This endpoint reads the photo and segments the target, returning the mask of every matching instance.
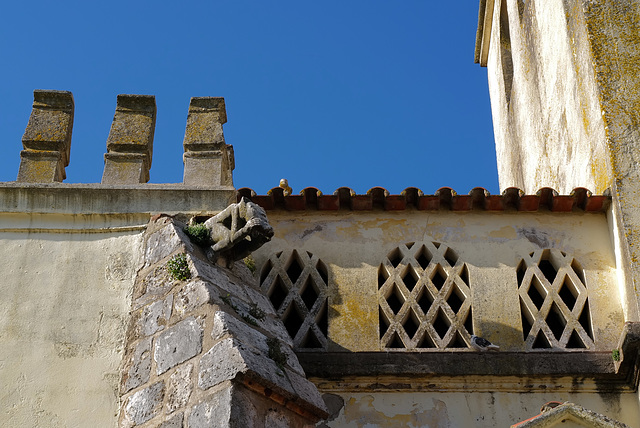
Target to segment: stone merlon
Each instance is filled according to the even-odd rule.
[[[60,182],[66,177],[65,168],[69,163],[71,139],[74,116],[74,102],[72,93],[65,91],[35,90],[33,108],[22,141],[24,149],[21,153],[21,162],[18,174],[17,181],[22,182],[44,183],[49,182]]]
[[[108,153],[105,154],[105,166],[102,183],[109,184],[125,184],[146,183],[149,179],[149,170],[151,166],[156,115],[155,97],[147,95],[126,95],[122,94],[117,96],[117,105],[116,110],[107,141],[107,147]]]
[[[184,139],[184,184],[198,186],[233,186],[232,173],[235,166],[233,147],[225,142],[222,126],[227,120],[224,98],[218,97],[193,97],[190,103]]]

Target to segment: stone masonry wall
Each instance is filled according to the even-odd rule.
[[[151,220],[145,237],[144,266],[138,273],[133,296],[131,320],[126,338],[126,353],[122,369],[120,427],[202,427],[209,426],[232,427],[295,427],[308,426],[327,416],[324,404],[314,385],[308,381],[291,348],[292,343],[282,322],[277,318],[270,302],[259,290],[247,267],[241,261],[229,268],[211,264],[197,245],[192,244],[183,231],[184,225],[167,216],[156,216]],[[176,280],[167,269],[167,262],[179,254],[186,254],[190,279]]]

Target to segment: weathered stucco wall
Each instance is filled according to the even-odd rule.
[[[275,231],[275,237],[254,254],[259,272],[274,253],[296,249],[300,253],[308,251],[328,266],[329,351],[377,351],[381,349],[378,298],[379,283],[378,274],[380,265],[397,246],[411,242],[436,241],[451,248],[468,267],[474,333],[500,343],[503,350],[524,350],[516,268],[524,256],[543,248],[557,248],[574,257],[583,268],[589,297],[596,349],[609,352],[616,344],[624,321],[617,280],[617,271],[605,214],[506,214],[474,213],[385,212],[320,214],[278,211],[271,211],[268,216]]]
[[[217,212],[226,207],[236,194],[232,187],[216,189],[187,187],[183,185],[135,185],[121,186],[88,184],[38,183],[0,183],[0,268],[2,272],[0,283],[0,408],[0,426],[116,426],[119,408],[118,387],[126,327],[128,322],[134,278],[141,264],[142,235],[152,214],[160,212],[190,215]]]
[[[640,313],[640,279],[638,226],[640,221],[638,154],[640,150],[640,51],[639,47],[640,21],[640,1],[582,0],[538,1],[505,0],[494,4],[488,60],[490,90],[501,188],[516,186],[531,194],[541,187],[552,187],[562,193],[568,193],[575,187],[586,187],[598,194],[611,187],[614,197],[612,227],[617,242],[618,266],[623,267],[626,299],[625,313],[628,320],[637,320]]]
[[[0,417],[0,424],[4,426],[77,426],[117,426],[119,369],[134,277],[139,266],[141,237],[149,215],[62,215],[12,214],[2,213],[0,217],[0,296]]]
[[[503,0],[495,2],[488,61],[490,89],[500,184],[501,189],[514,186],[534,194],[540,187],[551,187],[567,195],[574,187],[586,187],[599,194],[612,185],[610,163],[606,142],[606,129],[594,67],[591,38],[582,5],[597,3],[578,0],[552,1]]]
[[[628,280],[627,289],[628,298],[634,305],[628,310],[638,319],[640,308],[640,203],[638,197],[640,178],[640,102],[640,1],[636,0],[622,2],[606,0],[584,2],[584,8],[594,59],[595,68],[603,114],[607,129],[606,141],[611,159],[612,188],[614,195],[614,212],[621,254]]]
[[[388,392],[368,393],[340,393],[345,405],[338,415],[331,421],[327,422],[327,426],[346,428],[381,427],[440,427],[455,428],[478,427],[506,427],[534,416],[540,413],[540,407],[545,403],[551,401],[568,401],[581,405],[599,413],[612,417],[634,428],[640,427],[640,412],[635,394],[599,394],[552,393],[512,394],[499,392],[489,393],[470,391],[457,393],[434,392],[430,393],[412,393],[396,394]]]
[[[620,287],[624,303],[625,319],[637,322],[640,312],[640,239],[638,235],[640,216],[638,159],[640,151],[640,1],[592,0],[535,1],[506,0],[495,4],[488,65],[491,97],[501,189],[515,185],[530,193],[543,186],[553,187],[562,192],[569,192],[572,187],[583,186],[599,193],[609,187],[613,192],[613,206],[610,218],[612,236],[615,242]]]
[[[356,374],[331,374],[331,369],[319,370],[325,374],[311,377],[322,392],[339,395],[327,401],[333,416],[325,425],[332,427],[390,427],[401,426],[482,427],[507,426],[537,415],[542,404],[550,400],[571,401],[637,427],[640,417],[637,395],[624,387],[624,393],[605,392],[607,386],[587,375],[581,378],[537,376],[534,367],[518,376],[446,376],[418,368],[430,359],[426,354],[444,349],[389,349],[385,358],[375,358],[381,352],[379,298],[379,267],[396,247],[415,241],[414,249],[422,243],[435,241],[453,250],[468,268],[474,332],[500,345],[500,358],[510,354],[531,357],[532,366],[543,367],[546,356],[526,349],[522,334],[517,269],[523,256],[543,248],[557,248],[574,257],[583,269],[588,291],[597,353],[611,360],[611,349],[615,348],[624,321],[614,253],[606,214],[553,213],[420,212],[407,210],[400,212],[342,212],[329,213],[270,211],[269,217],[275,231],[274,239],[254,254],[258,275],[265,279],[276,254],[281,260],[295,249],[298,254],[308,254],[311,261],[303,267],[303,277],[311,266],[321,262],[327,265],[329,318],[326,368],[336,359],[353,366],[356,361],[364,366],[370,365],[386,371],[377,373],[364,368],[356,369]],[[475,354],[473,349],[451,349],[446,353],[462,365],[483,361],[489,364],[495,354]],[[587,371],[594,371],[596,364],[586,360],[581,362]],[[414,367],[415,373],[406,375],[398,365]],[[322,366],[322,356],[312,359]],[[288,270],[291,265],[284,262],[281,269]],[[300,350],[303,361],[306,350]]]

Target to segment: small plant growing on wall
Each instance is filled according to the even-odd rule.
[[[210,230],[206,226],[204,223],[195,223],[197,224],[190,225],[185,228],[184,231],[193,243],[202,247],[209,246],[213,244],[210,234]]]
[[[181,280],[186,280],[191,278],[191,273],[189,269],[185,253],[181,253],[174,256],[167,262],[167,269],[169,273],[174,279]]]
[[[256,266],[254,258],[250,255],[244,258],[244,262],[246,266],[250,271],[253,275],[254,274],[256,270]]]
[[[612,357],[613,361],[618,362],[620,361],[620,352],[618,349],[614,349],[613,351],[612,349]]]
[[[250,307],[249,312],[250,315],[256,319],[262,321],[264,321],[266,315],[265,311],[260,308],[256,303],[252,303]]]
[[[244,314],[246,315],[241,315],[241,318],[246,322],[251,325],[256,326],[258,326],[258,322],[253,318],[251,316]]]
[[[238,312],[238,307],[232,302],[230,293],[225,294],[227,295],[221,296],[221,300],[226,304],[231,307],[234,311]]]
[[[287,362],[287,357],[285,353],[281,349],[279,340],[275,338],[267,338],[268,351],[268,355],[276,364],[280,369],[284,371],[284,366]]]

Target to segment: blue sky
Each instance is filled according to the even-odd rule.
[[[234,145],[236,157],[235,187],[250,187],[262,194],[286,177],[296,193],[309,185],[327,194],[344,185],[360,193],[380,185],[395,194],[412,185],[429,194],[446,185],[463,194],[480,185],[495,194],[498,188],[486,70],[473,63],[478,1],[445,2],[425,1],[247,1],[169,2],[161,1],[59,2],[39,1],[5,3],[0,21],[0,139],[4,153],[0,160],[0,181],[13,181],[17,175],[21,139],[31,110],[33,89],[71,90],[75,100],[75,118],[67,183],[100,182],[106,141],[119,93],[155,94],[158,107],[151,183],[182,182],[182,145],[189,99],[193,96],[224,96],[229,120],[224,129],[227,143]]]

